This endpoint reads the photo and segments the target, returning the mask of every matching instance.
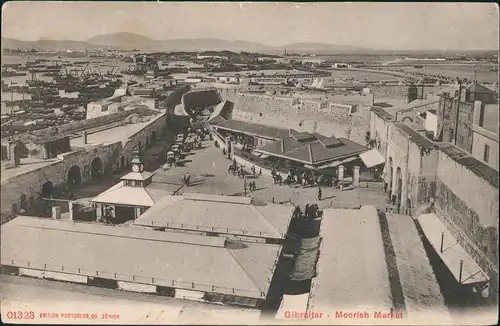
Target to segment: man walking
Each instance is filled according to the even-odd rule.
[[[321,201],[322,197],[322,191],[320,187],[318,187],[318,200]]]

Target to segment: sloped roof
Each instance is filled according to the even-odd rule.
[[[234,202],[240,197],[196,194],[186,194],[182,196],[165,196],[155,205],[134,221],[134,225],[154,227],[163,227],[175,229],[206,231],[226,234],[252,236],[279,239],[283,239],[288,230],[294,208],[290,205],[268,204],[264,206],[255,206],[247,202]],[[247,197],[240,198],[247,199]]]
[[[434,110],[438,109],[439,103],[442,100],[438,99],[433,98],[429,99],[417,99],[403,106],[400,110],[406,110],[411,109],[416,112],[420,113],[425,112],[430,109],[434,109]]]
[[[341,310],[342,308],[359,310],[363,309],[389,311],[393,306],[391,288],[389,280],[389,272],[386,262],[381,229],[377,212],[375,208],[370,206],[364,206],[360,209],[324,209],[321,227],[321,237],[320,252],[317,266],[318,276],[313,280],[308,310],[321,311]]]
[[[217,105],[207,121],[208,123],[215,124],[219,123],[226,120],[230,118],[231,111],[234,105],[234,103],[226,100],[227,101],[222,102]]]
[[[468,90],[472,93],[490,94],[493,95],[494,93],[494,91],[484,86],[477,83],[474,83],[468,87],[467,90]]]
[[[437,144],[432,141],[428,138],[420,134],[409,126],[404,123],[399,122],[394,124],[398,129],[408,135],[410,140],[416,144],[418,146],[422,148],[426,148],[428,149],[437,147]]]
[[[92,199],[92,202],[118,205],[131,206],[151,207],[161,198],[169,194],[167,190],[159,188],[126,186],[123,181],[121,181]]]
[[[145,171],[141,173],[135,172],[131,172],[120,178],[120,180],[129,180],[144,181],[150,179],[154,174],[154,173],[146,171]]]
[[[291,133],[289,129],[280,128],[259,124],[242,121],[238,120],[230,119],[217,124],[214,127],[230,131],[238,132],[250,135],[273,139],[278,139],[287,136]]]
[[[215,115],[217,116],[212,117],[207,121],[209,124],[216,125],[225,121],[227,120],[225,119],[219,115]]]
[[[184,234],[180,236],[173,232],[161,232],[133,227],[121,227],[21,216],[1,226],[7,232],[1,232],[2,254],[2,264],[11,265],[13,260],[15,266],[60,272],[63,265],[65,274],[98,275],[102,277],[146,284],[173,286],[182,289],[212,292],[246,297],[265,298],[276,266],[277,259],[281,251],[281,245],[246,243],[232,250],[223,238]],[[224,240],[224,246],[219,244]]]
[[[309,134],[308,140],[302,132],[298,138],[296,135],[291,135],[274,142],[267,144],[255,151],[270,155],[274,155],[309,164],[315,164],[351,155],[356,155],[369,149],[366,147],[351,141],[345,138],[325,137],[319,137],[314,134]],[[300,142],[297,138],[306,140]]]

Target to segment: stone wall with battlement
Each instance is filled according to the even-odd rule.
[[[214,106],[218,104],[222,101],[217,90],[214,88],[207,88],[197,89],[195,88],[190,91],[182,96],[182,103],[185,109],[187,110],[203,108]]]
[[[310,100],[303,100],[300,105],[300,99],[292,97],[284,97],[255,94],[238,93],[235,97],[235,106],[233,112],[233,118],[272,126],[276,126],[284,128],[291,128],[300,131],[318,132],[327,136],[345,137],[361,144],[365,144],[365,136],[369,126],[369,111],[363,108],[349,116],[349,108],[333,108],[326,102]]]

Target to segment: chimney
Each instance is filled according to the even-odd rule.
[[[473,110],[474,108],[473,115],[473,124],[481,127],[484,123],[484,106],[482,102],[480,101],[476,101],[475,100]]]
[[[59,206],[53,206],[52,209],[52,219],[61,219],[61,207]]]
[[[13,143],[14,144],[10,144],[10,155],[9,157],[11,165],[15,166],[19,166],[20,164],[20,158],[19,156],[17,144]]]
[[[87,136],[87,132],[85,129],[83,132],[83,138],[84,144],[87,144],[88,142]]]

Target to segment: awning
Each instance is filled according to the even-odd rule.
[[[354,156],[341,160],[334,161],[327,164],[321,165],[316,167],[319,169],[329,168],[333,168],[346,163],[354,161],[358,159],[358,156]]]
[[[366,166],[368,168],[369,168],[385,163],[385,161],[381,154],[375,149],[373,149],[368,151],[361,154],[360,153],[360,157],[363,162]]]
[[[426,237],[459,284],[474,284],[489,281],[489,277],[477,264],[473,259],[458,242],[456,238],[449,232],[439,218],[434,214],[424,214],[417,217]],[[443,249],[441,253],[441,246]]]
[[[309,292],[304,294],[296,295],[283,295],[283,297],[278,311],[275,316],[276,319],[290,319],[285,317],[285,313],[291,311],[301,313],[306,313],[309,297]]]
[[[316,265],[319,253],[319,249],[320,237],[317,237],[308,239],[306,238],[302,239],[301,247],[296,257],[295,263],[292,269],[290,276],[291,280],[296,281],[301,281],[310,279],[316,276]]]

